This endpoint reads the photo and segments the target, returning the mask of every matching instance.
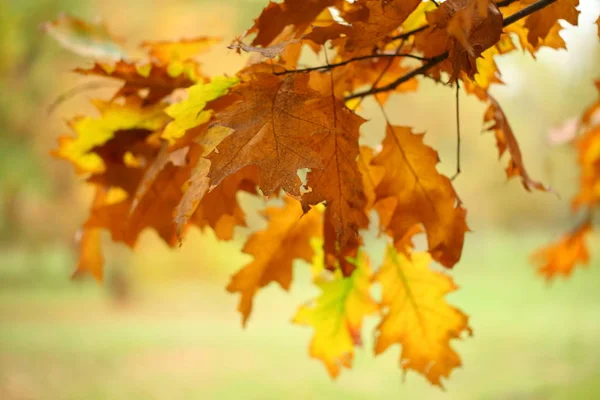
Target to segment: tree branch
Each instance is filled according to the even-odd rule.
[[[399,78],[395,81],[385,86],[378,88],[372,88],[368,90],[350,95],[344,99],[347,100],[373,95],[379,93],[396,89],[398,86],[414,77],[424,73],[433,67],[445,60],[449,55],[448,51],[430,59],[420,67]],[[519,20],[556,2],[558,0],[538,0],[538,1],[528,6],[503,20],[503,28]]]
[[[314,67],[300,69],[279,71],[280,72],[274,72],[274,75],[283,75],[292,73],[296,73],[316,71],[325,71],[329,70],[346,65],[350,63],[362,60],[377,58],[392,58],[401,57],[410,58],[422,61],[428,61],[431,59],[424,57],[418,56],[413,54],[393,53],[377,53],[373,54],[355,57],[336,63]]]
[[[387,85],[377,88],[372,88],[368,90],[363,92],[359,92],[345,97],[345,100],[350,100],[356,98],[363,97],[379,93],[388,91],[393,90],[398,86],[414,77],[423,73],[441,62],[447,58],[450,53],[446,52],[430,59],[429,61],[418,68],[397,79],[397,80]]]

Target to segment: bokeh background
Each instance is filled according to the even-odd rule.
[[[596,256],[588,269],[578,269],[572,278],[547,284],[537,276],[527,257],[538,246],[556,237],[575,222],[569,213],[569,199],[578,185],[574,149],[549,142],[549,131],[576,116],[597,96],[591,81],[600,78],[600,44],[593,23],[600,12],[597,0],[582,0],[581,27],[564,29],[569,51],[541,51],[537,59],[518,53],[498,60],[506,85],[493,90],[509,117],[520,142],[531,175],[554,187],[562,196],[526,192],[517,180],[505,182],[504,161],[498,161],[493,135],[480,133],[484,106],[465,96],[461,97],[463,171],[455,185],[469,212],[470,233],[466,242],[463,258],[451,273],[461,288],[449,300],[470,315],[475,337],[455,344],[464,361],[441,392],[413,372],[404,377],[398,367],[398,348],[374,359],[371,353],[373,319],[367,319],[364,349],[358,349],[354,368],[332,383],[321,364],[307,356],[311,330],[289,324],[296,308],[315,295],[305,263],[295,265],[295,281],[290,294],[273,285],[259,293],[249,326],[243,330],[236,309],[237,297],[224,292],[228,277],[249,260],[239,252],[249,229],[240,229],[234,242],[218,242],[210,231],[193,230],[181,249],[168,249],[151,230],[144,234],[136,251],[106,242],[108,278],[102,287],[93,281],[73,282],[69,280],[76,258],[73,235],[84,218],[91,194],[66,163],[49,157],[58,135],[68,131],[64,121],[78,113],[91,112],[88,99],[107,96],[113,85],[80,92],[49,111],[56,99],[87,80],[68,71],[87,62],[65,51],[39,30],[40,24],[65,11],[81,18],[106,20],[112,32],[134,46],[139,41],[213,35],[222,36],[226,42],[204,57],[204,70],[216,74],[235,72],[245,60],[224,47],[231,38],[242,33],[265,5],[267,0],[19,0],[2,0],[0,10],[0,399],[317,399],[321,398],[488,399],[600,399],[600,243],[598,234],[589,242]],[[392,121],[427,132],[426,141],[440,151],[440,169],[451,175],[455,169],[454,90],[423,81],[420,92],[394,97],[388,108]],[[374,104],[365,103],[366,134],[381,137],[383,124]],[[251,230],[265,224],[254,210],[263,200],[243,198]],[[373,237],[368,246],[375,261],[380,260],[381,244]]]

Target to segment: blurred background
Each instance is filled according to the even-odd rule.
[[[240,252],[248,229],[240,229],[234,242],[218,242],[211,231],[192,230],[181,249],[168,249],[151,230],[143,235],[135,252],[106,241],[108,278],[103,287],[91,280],[72,282],[69,278],[76,261],[73,234],[86,217],[91,193],[75,176],[69,164],[49,157],[59,135],[68,132],[65,121],[78,113],[90,113],[89,99],[108,96],[112,87],[86,91],[64,101],[49,114],[49,108],[59,97],[86,80],[69,72],[86,61],[67,53],[38,28],[63,11],[85,19],[101,18],[114,33],[133,45],[143,40],[174,39],[204,35],[223,36],[225,43],[204,57],[204,70],[211,74],[234,73],[245,61],[225,46],[234,36],[242,33],[265,5],[267,0],[128,0],[0,0],[0,297],[0,399],[310,399],[314,398],[495,399],[600,399],[600,269],[599,234],[589,242],[596,256],[588,269],[578,269],[572,278],[548,285],[536,275],[527,258],[535,248],[557,237],[575,222],[569,212],[569,199],[576,189],[578,176],[573,148],[549,143],[549,132],[580,112],[598,96],[591,82],[600,77],[600,46],[594,25],[600,6],[596,0],[581,0],[580,27],[563,30],[570,51],[541,51],[536,60],[519,52],[497,60],[507,85],[493,90],[508,116],[520,142],[530,174],[555,188],[561,195],[525,192],[518,180],[506,182],[504,170],[507,160],[498,160],[493,134],[480,134],[484,106],[471,97],[461,97],[463,171],[455,185],[469,212],[470,232],[461,261],[451,273],[461,288],[449,300],[470,315],[475,337],[455,344],[465,366],[454,372],[444,392],[430,386],[422,377],[410,372],[404,379],[398,365],[398,348],[374,359],[371,353],[371,332],[377,320],[367,319],[364,349],[358,349],[354,368],[332,383],[321,364],[307,356],[311,330],[289,324],[297,307],[315,295],[305,263],[295,266],[295,281],[290,294],[272,285],[258,294],[248,328],[242,329],[236,307],[238,299],[224,290],[230,276],[249,260]],[[427,132],[426,141],[440,151],[442,171],[452,176],[455,168],[454,90],[423,80],[420,92],[394,97],[388,107],[392,122]],[[376,107],[365,101],[366,133],[376,138],[383,135],[383,123]],[[244,197],[250,228],[259,229],[264,223],[254,210],[263,201]],[[374,260],[381,260],[381,245],[373,238],[367,242]]]

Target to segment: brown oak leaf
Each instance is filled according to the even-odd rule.
[[[423,224],[429,244],[429,251],[434,259],[450,269],[460,259],[465,234],[468,230],[466,222],[466,210],[462,207],[450,180],[437,171],[436,166],[439,160],[437,152],[424,144],[422,134],[413,134],[410,128],[406,127],[388,125],[382,151],[373,160],[371,164],[385,168],[385,174],[376,191],[378,201],[374,207],[378,212],[382,229],[390,233],[395,242],[402,242],[406,234],[417,224]]]

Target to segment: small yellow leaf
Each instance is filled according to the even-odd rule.
[[[188,98],[185,100],[170,106],[166,109],[166,113],[174,119],[174,120],[167,125],[162,135],[162,137],[172,143],[177,139],[183,136],[186,131],[209,121],[212,114],[212,110],[205,110],[206,104],[210,101],[217,99],[227,93],[230,88],[239,82],[238,78],[232,77],[216,77],[209,83],[200,83],[193,86],[188,89]]]
[[[104,144],[114,137],[118,131],[123,131],[122,134],[127,134],[127,130],[140,129],[154,131],[161,129],[168,122],[168,117],[163,111],[161,106],[142,107],[140,102],[130,102],[123,105],[112,102],[97,101],[93,102],[102,115],[98,118],[86,117],[73,119],[69,124],[77,134],[77,138],[62,136],[59,140],[59,147],[53,154],[61,158],[71,161],[79,172],[96,173],[102,173],[105,169],[105,164],[101,157],[93,152],[94,148]]]
[[[354,352],[354,347],[361,344],[361,329],[364,317],[376,313],[378,309],[378,305],[372,298],[369,292],[371,284],[371,271],[366,258],[363,254],[359,254],[355,269],[349,277],[343,277],[339,274],[329,281],[323,279],[316,281],[322,292],[316,300],[301,307],[292,321],[298,324],[312,326],[315,330],[310,346],[310,354],[324,363],[331,377],[338,377],[342,367],[351,368]]]

